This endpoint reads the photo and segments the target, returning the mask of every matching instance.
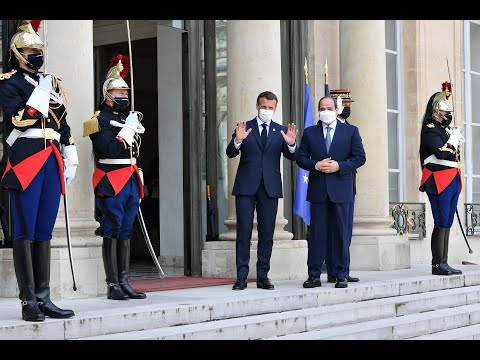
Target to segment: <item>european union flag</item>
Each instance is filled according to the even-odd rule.
[[[309,171],[303,169],[299,167],[298,168],[297,180],[296,185],[295,198],[293,206],[293,210],[294,214],[300,216],[307,225],[310,225],[310,203],[306,199],[308,184]],[[314,125],[314,117],[311,105],[310,97],[310,93],[308,83],[306,83],[305,86],[304,118],[304,128]]]

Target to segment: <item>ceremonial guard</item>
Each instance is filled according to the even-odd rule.
[[[103,237],[102,252],[107,285],[107,298],[115,300],[140,299],[146,298],[146,294],[134,290],[129,283],[130,240],[136,215],[139,209],[140,202],[144,195],[143,174],[139,157],[140,143],[140,134],[146,129],[140,124],[143,117],[142,113],[135,111],[128,112],[129,100],[128,92],[129,86],[124,80],[129,68],[128,57],[119,55],[112,59],[112,65],[102,86],[103,100],[92,118],[84,122],[84,136],[89,136],[93,145],[95,168],[92,181],[95,195],[96,218],[100,223],[100,227],[96,233]]]
[[[447,101],[451,93],[451,86],[450,82],[443,82],[442,91],[434,93],[429,99],[424,116],[421,131],[421,139],[419,152],[421,165],[423,171],[419,190],[427,193],[431,207],[434,220],[434,227],[431,237],[432,275],[443,275],[462,274],[461,270],[453,269],[448,263],[448,248],[450,231],[457,208],[458,199],[462,186],[461,174],[459,166],[459,160],[460,154],[459,145],[464,139],[459,128],[451,127],[452,117],[452,109]]]
[[[2,186],[9,191],[14,231],[12,235],[14,265],[22,308],[22,318],[27,321],[43,321],[47,315],[52,318],[68,318],[74,316],[74,311],[57,308],[50,299],[50,260],[52,232],[58,212],[61,195],[65,193],[65,187],[74,178],[78,162],[77,152],[67,119],[67,113],[64,104],[63,90],[59,77],[38,71],[43,66],[44,44],[37,33],[40,22],[25,20],[11,39],[7,73],[0,74],[0,103],[3,108],[8,124],[7,150],[9,155],[1,181]]]

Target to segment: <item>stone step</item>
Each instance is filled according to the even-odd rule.
[[[265,339],[280,340],[386,340],[396,340],[407,339],[433,333],[475,325],[480,323],[480,304],[473,304],[450,308],[443,309],[427,312],[364,322],[325,329],[300,333],[271,337]]]
[[[477,304],[480,299],[480,285],[471,287],[450,289],[381,299],[369,300],[361,302],[324,306],[304,309],[227,319],[187,325],[105,335],[84,338],[90,340],[94,339],[105,340],[137,339],[148,340],[187,339],[253,339],[304,332],[343,325],[389,318],[430,311],[443,308],[451,308],[469,304]]]
[[[442,331],[426,335],[415,337],[410,338],[409,340],[480,340],[480,324],[474,325],[450,330]]]
[[[301,281],[292,280],[275,282],[276,290],[270,291],[250,287],[243,291],[231,291],[231,285],[202,288],[167,291],[152,293],[144,300],[116,301],[98,298],[66,300],[56,303],[61,307],[75,309],[76,316],[70,319],[47,319],[43,322],[37,323],[26,322],[20,319],[18,299],[0,299],[0,327],[0,339],[74,339],[128,332],[204,323],[212,321],[268,314],[346,304],[347,307],[370,300],[386,299],[406,295],[418,295],[418,298],[412,297],[408,303],[397,303],[395,313],[399,315],[428,310],[428,302],[441,306],[455,306],[460,303],[467,304],[479,301],[476,286],[480,285],[480,270],[466,271],[461,275],[442,277],[430,275],[409,275],[413,270],[391,272],[369,272],[368,275],[380,280],[362,282],[349,284],[347,289],[335,289],[333,284],[323,283],[321,288],[307,289],[302,288]],[[426,304],[422,297],[439,290],[448,291],[449,297],[438,296],[430,298]],[[392,273],[398,278],[388,278]]]

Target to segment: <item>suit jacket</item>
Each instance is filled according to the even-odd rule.
[[[352,125],[344,124],[338,121],[336,127],[330,148],[330,152],[327,153],[323,132],[322,123],[306,128],[303,134],[300,146],[297,152],[297,162],[298,166],[310,172],[309,176],[307,194],[307,201],[312,202],[324,202],[329,197],[332,202],[336,203],[353,202],[353,175],[356,169],[362,166],[366,161],[366,157],[361,138],[357,127]],[[325,173],[315,170],[315,163],[329,157],[338,162],[340,170],[334,173]]]
[[[265,149],[262,150],[260,134],[256,118],[246,122],[246,130],[252,128],[251,132],[242,142],[239,150],[236,149],[234,143],[236,132],[233,133],[232,138],[226,149],[226,154],[230,159],[241,153],[240,159],[233,188],[232,195],[253,195],[257,192],[263,176],[266,191],[268,196],[276,198],[283,198],[282,181],[280,167],[280,159],[282,152],[288,160],[295,160],[296,154],[290,152],[288,145],[283,138],[280,131],[287,132],[287,127],[271,121],[266,144]]]

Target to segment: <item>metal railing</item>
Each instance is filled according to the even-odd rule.
[[[397,235],[405,235],[418,234],[418,239],[422,239],[426,237],[426,233],[425,216],[426,216],[425,203],[390,202],[391,227],[397,230]]]
[[[465,214],[466,218],[465,222],[466,226],[466,236],[480,235],[480,226],[479,222],[480,214],[480,204],[476,203],[465,203]]]

